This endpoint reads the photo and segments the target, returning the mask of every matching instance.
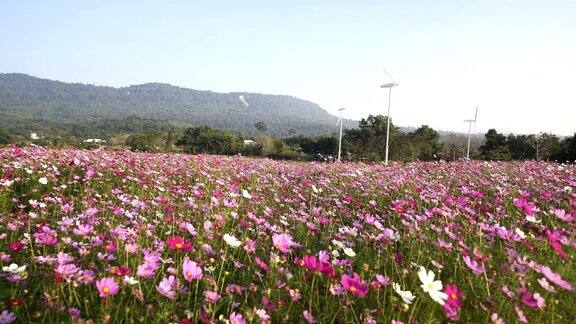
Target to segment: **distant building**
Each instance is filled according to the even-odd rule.
[[[87,139],[82,142],[86,143],[105,143],[106,141],[102,139],[99,139],[96,138],[92,139]]]
[[[245,140],[243,141],[245,146],[254,145],[257,143],[253,140]]]

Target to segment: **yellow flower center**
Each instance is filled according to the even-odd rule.
[[[182,244],[180,243],[176,243],[175,246],[177,249],[181,249],[182,248]]]
[[[103,287],[103,289],[102,289],[104,293],[108,293],[110,290],[110,288],[108,287]]]
[[[457,297],[456,293],[451,293],[450,296],[452,299],[457,299]]]

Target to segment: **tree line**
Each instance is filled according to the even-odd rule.
[[[209,154],[258,156],[283,159],[316,160],[327,161],[334,160],[338,149],[338,140],[337,133],[312,137],[303,135],[295,135],[283,138],[273,135],[265,122],[260,121],[252,125],[258,135],[245,137],[240,133],[204,126],[189,127],[185,128],[169,127],[165,124],[151,125],[149,121],[136,118],[131,120],[132,128],[143,130],[110,139],[104,144],[74,144],[74,141],[58,138],[41,140],[38,144],[58,146],[74,145],[88,148],[101,145],[126,147],[132,150],[152,152],[173,152],[180,151],[192,154]],[[474,159],[509,161],[531,159],[564,162],[574,162],[576,158],[576,136],[561,138],[555,135],[545,133],[529,135],[502,134],[491,128],[482,138],[474,137],[471,143],[470,157]],[[463,134],[440,135],[438,131],[426,125],[410,131],[404,131],[390,122],[390,160],[400,162],[444,160],[449,161],[465,157],[467,148],[467,136]],[[342,142],[342,159],[352,161],[369,161],[374,162],[384,160],[387,124],[387,116],[371,115],[360,120],[357,128],[345,129]],[[0,131],[0,144],[14,142],[14,138]]]

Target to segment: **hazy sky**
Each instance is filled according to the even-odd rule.
[[[358,119],[369,114],[386,113],[387,92],[378,87],[389,80],[384,68],[401,84],[392,93],[392,118],[396,124],[406,126],[428,125],[443,130],[466,131],[463,119],[472,118],[474,106],[479,106],[478,133],[493,127],[500,131],[521,133],[546,131],[568,136],[576,131],[576,0],[507,1],[503,0],[459,1],[312,1],[27,1],[0,0],[0,72],[19,72],[62,81],[118,86],[151,82],[163,82],[185,87],[222,92],[243,91],[292,95],[315,102],[334,114],[342,103],[346,108],[345,117]]]

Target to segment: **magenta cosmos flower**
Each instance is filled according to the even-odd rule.
[[[462,307],[462,303],[461,299],[464,293],[459,289],[457,285],[453,284],[445,286],[444,292],[448,297],[443,307],[445,312],[446,316],[452,320],[458,320],[460,308]]]
[[[192,244],[180,236],[171,236],[167,238],[166,242],[171,250],[174,251],[190,251],[192,248]]]
[[[356,272],[353,276],[349,276],[345,274],[342,276],[341,281],[342,286],[350,293],[358,297],[363,298],[368,292],[368,285],[362,281]]]
[[[99,297],[104,298],[117,294],[119,290],[119,286],[118,285],[112,277],[106,277],[96,281],[96,286],[99,292]]]
[[[197,263],[192,261],[187,257],[186,257],[183,263],[183,273],[185,280],[189,282],[193,280],[201,279],[203,275],[202,270],[197,264]]]
[[[308,256],[308,255],[304,257],[303,261],[300,261],[302,265],[306,268],[326,275],[330,278],[334,278],[335,274],[334,275],[334,270],[331,264],[327,262],[324,262],[319,260],[314,256]]]

